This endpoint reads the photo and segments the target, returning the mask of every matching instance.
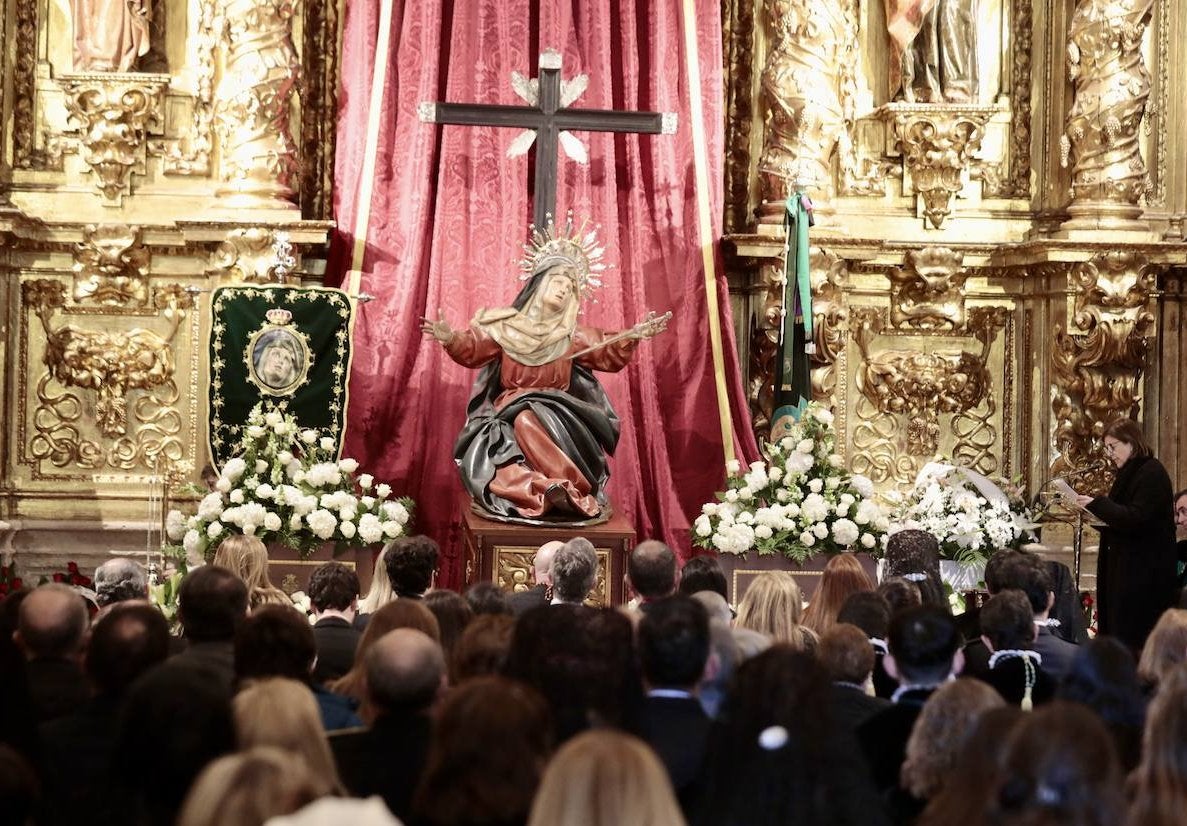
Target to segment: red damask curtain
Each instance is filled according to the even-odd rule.
[[[682,25],[687,4],[698,42],[703,126],[707,138],[713,239],[720,234],[722,131],[721,18],[716,0],[576,0],[540,3],[529,0],[394,0],[375,174],[371,181],[361,180],[381,0],[351,0],[345,18],[335,180],[335,209],[339,230],[330,280],[345,280],[360,200],[370,188],[370,216],[360,288],[377,297],[357,314],[345,453],[419,503],[418,528],[443,544],[443,582],[460,584],[460,522],[466,503],[451,455],[474,377],[419,332],[419,317],[441,310],[455,327],[464,325],[479,308],[508,305],[520,286],[517,266],[530,218],[528,159],[505,157],[514,130],[424,125],[415,114],[420,101],[519,103],[510,86],[511,71],[534,77],[540,50],[553,47],[563,53],[563,78],[588,73],[590,87],[574,105],[589,108],[676,111],[681,125],[674,137],[579,133],[589,150],[588,167],[561,158],[557,208],[600,223],[608,259],[616,264],[584,316],[586,323],[610,329],[629,327],[651,309],[675,313],[667,334],[642,344],[631,367],[602,381],[622,421],[622,436],[612,466],[609,494],[634,522],[639,538],[662,538],[687,555],[691,520],[724,479],[724,462],[698,225],[687,53]],[[744,460],[757,454],[741,387],[724,276],[716,286],[737,454]]]

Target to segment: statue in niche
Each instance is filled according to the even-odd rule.
[[[600,284],[602,250],[593,232],[573,228],[571,217],[560,231],[550,220],[545,230],[535,230],[522,265],[527,281],[511,307],[479,311],[467,329],[454,330],[440,313],[437,319],[422,319],[422,330],[442,344],[450,358],[465,367],[481,367],[469,404],[466,423],[455,445],[455,460],[476,512],[490,519],[535,524],[595,524],[610,517],[605,488],[609,475],[607,455],[613,453],[619,438],[619,420],[593,371],[617,372],[629,363],[640,341],[664,332],[672,313],[651,314],[631,328],[614,334],[578,323],[581,300]]]
[[[893,97],[909,102],[942,103],[976,103],[978,85],[976,22],[977,0],[886,0],[888,29],[895,58],[891,65],[891,88],[897,90]]]
[[[148,54],[151,46],[150,29],[152,18],[152,0],[70,0],[74,50],[74,72],[127,72],[134,71],[140,58]]]

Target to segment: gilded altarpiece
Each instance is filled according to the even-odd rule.
[[[196,482],[205,463],[208,370],[205,355],[212,289],[225,283],[319,283],[328,231],[341,4],[288,0],[131,0],[125,3],[52,0],[6,0],[0,26],[7,44],[0,104],[5,129],[0,150],[0,211],[5,419],[0,454],[0,522],[8,523],[4,554],[16,549],[29,576],[73,558],[85,567],[114,550],[142,552],[158,543],[163,495],[183,482]]]

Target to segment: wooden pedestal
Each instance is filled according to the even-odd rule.
[[[621,605],[624,600],[624,582],[627,554],[634,548],[635,530],[622,514],[615,509],[615,514],[608,522],[592,527],[544,527],[510,524],[485,519],[468,510],[463,521],[463,534],[465,561],[465,582],[467,586],[479,581],[492,581],[508,592],[526,590],[532,586],[531,574],[533,557],[540,546],[550,541],[565,541],[581,535],[591,541],[597,551],[599,566],[598,578],[590,603],[600,605]]]
[[[360,595],[366,595],[370,588],[375,558],[382,546],[348,549],[335,557],[333,553],[334,545],[330,543],[319,548],[306,559],[299,558],[296,551],[283,545],[268,545],[269,558],[268,569],[269,578],[275,586],[290,594],[296,591],[306,591],[311,574],[318,567],[331,560],[338,561],[357,572],[360,583]]]

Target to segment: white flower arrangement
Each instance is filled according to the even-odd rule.
[[[334,458],[335,441],[312,430],[300,430],[293,415],[278,409],[263,410],[258,404],[248,416],[239,454],[225,464],[213,490],[200,499],[195,515],[187,516],[175,509],[166,514],[166,534],[172,542],[180,543],[187,556],[211,558],[221,539],[230,534],[255,535],[263,541],[287,545],[304,558],[325,542],[357,547],[380,543],[403,535],[413,513],[411,498],[389,499],[390,485],[376,484],[369,473],[356,478],[357,460]]]
[[[812,402],[784,439],[764,446],[765,461],[753,462],[745,472],[736,461],[728,465],[727,489],[717,495],[718,501],[705,504],[693,525],[693,544],[740,556],[754,550],[760,555],[780,553],[800,564],[814,554],[861,550],[878,554],[889,526],[889,517],[874,497],[873,483],[863,476],[849,474],[835,448],[832,412]]]
[[[936,537],[943,557],[964,563],[982,563],[997,550],[1017,547],[1032,539],[1033,518],[1019,491],[967,468],[940,462],[930,462],[920,471],[912,488],[894,510],[891,533],[906,529],[924,530]]]

